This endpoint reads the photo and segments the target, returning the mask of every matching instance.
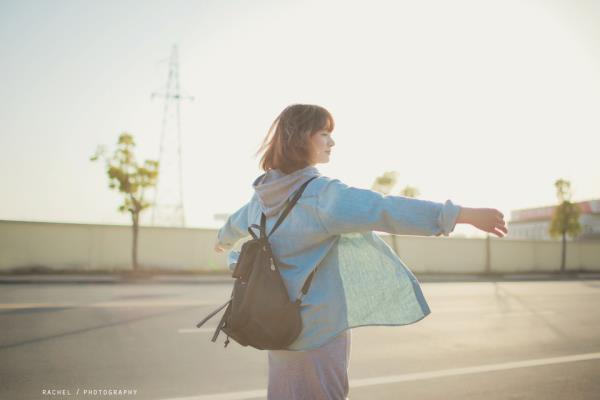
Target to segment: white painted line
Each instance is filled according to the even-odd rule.
[[[75,303],[0,303],[0,309],[21,309],[44,308],[118,308],[141,307],[169,307],[192,306],[216,306],[222,304],[218,302],[208,301],[109,301],[105,302],[100,302],[83,304]]]
[[[405,374],[377,377],[375,378],[357,379],[350,381],[350,388],[370,386],[393,383],[421,380],[433,379],[443,377],[498,371],[511,369],[524,368],[581,361],[600,359],[600,352],[592,353],[577,354],[568,356],[545,358],[493,364],[486,364],[472,367],[456,368],[434,371]],[[255,390],[232,392],[216,393],[212,394],[183,397],[164,399],[165,400],[238,400],[253,399],[262,397],[266,397],[268,391],[264,390]]]
[[[530,316],[542,314],[547,315],[556,314],[556,312],[551,310],[547,310],[545,311],[540,311],[535,313],[531,312],[514,312],[500,313],[486,314],[482,314],[478,317],[487,318],[510,317]],[[180,328],[177,332],[182,334],[189,333],[194,333],[192,334],[201,333],[214,333],[216,326],[214,327],[192,328]]]
[[[455,368],[437,371],[379,377],[355,380],[351,382],[351,387],[358,387],[417,380],[431,379],[441,377],[453,376],[505,370],[512,369],[540,366],[597,359],[600,359],[600,352],[588,353],[568,356],[537,359],[519,361],[460,368]]]
[[[114,301],[100,302],[83,305],[85,307],[111,308],[130,307],[168,307],[189,306],[193,306],[218,305],[221,303],[209,301],[167,301],[161,300],[159,301]]]
[[[38,308],[110,308],[133,307],[159,307],[196,306],[217,306],[222,304],[220,302],[200,300],[174,300],[170,301],[162,300],[150,300],[138,301],[131,300],[127,301],[110,301],[90,303],[56,302],[58,303],[0,303],[0,309],[15,309]],[[508,315],[513,312],[516,315],[521,312],[527,312],[526,309],[518,309],[510,311],[502,311],[495,308],[489,308],[463,307],[461,308],[434,308],[431,315],[451,313],[476,313],[480,315]],[[554,310],[539,310],[534,313],[554,313]]]
[[[215,327],[211,327],[191,328],[184,328],[178,329],[178,333],[205,333],[209,332],[213,334],[216,329],[216,325]]]
[[[544,311],[528,312],[513,312],[497,313],[483,314],[479,316],[485,318],[498,317],[513,317],[526,316],[541,315],[539,314],[547,315],[556,314],[556,312],[551,310],[542,310]]]
[[[55,303],[51,304],[47,303],[0,303],[0,309],[16,309],[39,308],[53,308],[72,307],[76,307],[76,304],[70,303]]]
[[[184,397],[165,399],[163,400],[240,400],[262,398],[266,398],[267,394],[267,390],[263,389],[261,390],[256,390],[237,392],[230,392],[196,396]]]
[[[528,312],[531,313],[550,312],[554,312],[554,310],[537,310],[531,311],[525,308],[516,308],[508,310],[502,310],[495,307],[478,308],[474,307],[463,307],[461,308],[448,308],[444,309],[432,308],[432,312],[431,315],[440,314],[467,313],[473,313],[481,315],[503,314]]]

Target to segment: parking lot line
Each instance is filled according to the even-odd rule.
[[[564,356],[490,364],[486,364],[475,366],[432,371],[376,377],[375,378],[355,379],[350,381],[350,387],[353,388],[386,384],[411,381],[433,379],[443,377],[481,373],[549,365],[600,359],[600,352],[594,352],[592,353],[587,353]],[[181,397],[164,399],[165,400],[241,400],[261,398],[266,397],[267,392],[264,388],[263,390],[254,390],[206,394],[194,396]]]
[[[174,301],[166,301],[163,300],[159,301],[107,301],[91,303],[74,303],[70,302],[60,303],[0,303],[0,309],[10,310],[13,309],[28,309],[51,308],[118,308],[141,307],[169,307],[192,306],[206,306],[219,305],[219,302],[209,301],[192,301],[186,300],[182,301],[178,300]]]
[[[216,330],[216,326],[214,327],[194,328],[184,328],[178,329],[178,333],[212,333]]]

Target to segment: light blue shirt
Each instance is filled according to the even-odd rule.
[[[300,295],[302,286],[313,269],[318,268],[308,292],[303,299],[301,309],[303,328],[298,338],[289,346],[288,350],[307,350],[320,347],[347,328],[370,325],[403,325],[415,323],[431,313],[417,279],[392,250],[374,231],[401,235],[448,236],[454,229],[461,208],[450,200],[443,203],[392,195],[383,195],[375,191],[349,186],[339,180],[323,176],[312,166],[302,172],[318,175],[307,187],[295,206],[284,221],[270,238],[273,252],[279,262],[281,274],[292,302]],[[260,214],[264,209],[256,192],[249,202],[229,217],[225,225],[218,231],[218,242],[226,248],[231,248],[239,240],[248,236],[247,228],[252,224],[260,224]],[[233,270],[239,253],[231,249],[228,255],[228,267]],[[267,218],[267,232],[271,231],[278,215],[272,215]],[[265,174],[255,180],[255,185]]]

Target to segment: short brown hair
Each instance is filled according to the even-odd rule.
[[[273,122],[256,155],[266,149],[260,160],[260,166],[263,170],[276,169],[288,174],[310,165],[310,155],[309,138],[314,134],[323,129],[332,132],[335,125],[332,115],[324,108],[318,105],[294,104],[285,108]]]

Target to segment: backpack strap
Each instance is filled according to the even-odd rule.
[[[311,272],[311,273],[305,282],[302,288],[300,296],[296,299],[295,304],[300,305],[304,296],[306,295],[312,282],[312,280],[316,271],[317,267]]]
[[[266,228],[266,217],[264,213],[261,213],[260,234],[260,239],[268,239],[279,226],[287,216],[298,200],[301,196],[307,185],[314,179],[319,176],[314,176],[306,181],[295,193],[291,200],[289,198],[286,208],[276,222],[269,234],[265,236]],[[303,298],[307,293],[312,281],[314,275],[316,271],[316,267],[311,273],[305,282],[302,288],[301,294],[296,301],[296,304],[300,304]],[[256,239],[256,236],[249,227],[250,234]],[[257,225],[253,224],[253,227],[258,227]]]
[[[266,217],[264,213],[261,213],[261,238],[265,238],[268,239],[279,226],[287,216],[298,200],[301,196],[307,185],[314,179],[319,176],[314,176],[306,181],[296,192],[291,200],[288,200],[288,203],[282,214],[280,216],[273,227],[270,233],[265,237],[266,227]]]
[[[212,312],[196,325],[196,327],[200,327],[211,318],[224,308],[229,305],[229,304],[232,300],[230,299],[225,303]]]

